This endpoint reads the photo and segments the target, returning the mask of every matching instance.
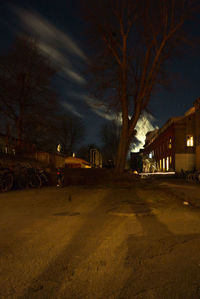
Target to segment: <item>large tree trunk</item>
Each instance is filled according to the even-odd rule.
[[[123,56],[122,61],[121,68],[122,76],[121,81],[122,95],[121,99],[122,117],[122,127],[119,145],[117,158],[117,162],[115,167],[115,171],[119,173],[121,173],[124,171],[126,163],[126,159],[130,143],[129,138],[129,128],[128,107],[128,103],[127,88],[128,84],[127,79],[127,41],[128,35],[124,32],[123,21],[121,24],[121,30],[123,39],[122,56]]]
[[[115,172],[118,173],[122,173],[124,171],[126,164],[126,160],[129,147],[128,132],[128,128],[127,128],[124,126],[123,126],[121,134],[120,139],[118,150],[117,159],[115,168]]]
[[[123,121],[121,133],[120,140],[118,148],[117,160],[115,168],[115,172],[120,173],[122,173],[125,169],[127,156],[131,142],[133,138],[136,133],[135,127],[139,118],[141,113],[140,106],[137,106],[135,110],[135,114],[132,120],[130,121],[126,118],[123,119]]]

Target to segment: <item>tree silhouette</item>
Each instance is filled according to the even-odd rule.
[[[22,141],[27,136],[27,127],[36,128],[36,129],[44,124],[44,120],[50,116],[53,111],[55,111],[57,104],[56,96],[54,91],[50,89],[52,79],[56,71],[51,65],[49,60],[45,57],[38,47],[38,43],[34,38],[24,35],[17,37],[9,52],[1,55],[0,58],[0,113],[5,116],[14,123],[18,140],[18,145],[20,149],[22,146]]]
[[[76,149],[76,148],[83,139],[85,134],[85,126],[82,120],[78,117],[72,114],[66,113],[59,116],[58,131],[59,142],[61,143],[62,147],[62,152],[65,154],[72,155],[72,154]]]
[[[165,69],[166,63],[173,55],[184,38],[183,29],[184,22],[190,14],[192,9],[195,9],[197,1],[183,0],[153,0],[149,1],[143,0],[108,0],[96,1],[88,0],[83,2],[83,14],[89,25],[88,30],[90,38],[90,43],[92,46],[90,56],[88,63],[88,78],[91,91],[96,97],[100,97],[109,108],[113,109],[122,116],[122,124],[116,164],[116,171],[121,172],[124,170],[127,154],[131,141],[136,133],[135,127],[142,112],[147,108],[152,92],[156,85],[165,83]]]
[[[116,121],[112,121],[103,125],[100,129],[99,136],[101,141],[103,145],[102,145],[103,165],[106,166],[113,166],[116,164],[118,145],[119,147],[120,136],[121,126]]]

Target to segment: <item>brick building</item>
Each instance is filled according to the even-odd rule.
[[[200,97],[194,102],[194,106],[189,109],[183,116],[170,118],[164,126],[158,130],[158,129],[151,132],[147,133],[145,146],[144,147],[144,156],[148,157],[150,161],[156,162],[157,170],[163,171],[167,171],[174,170],[178,172],[182,170],[191,170],[194,168],[200,170]]]

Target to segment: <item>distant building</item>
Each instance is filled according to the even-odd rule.
[[[11,136],[7,134],[4,134],[0,133],[0,154],[13,155],[17,154],[15,153],[33,152],[35,151],[35,147],[34,145],[22,140],[19,148],[18,139]]]
[[[0,153],[3,154],[15,155],[17,146],[17,139],[9,136],[9,135],[4,134],[0,133]]]
[[[66,157],[64,163],[65,161],[65,167],[70,168],[91,168],[90,163],[89,163],[86,161],[82,159],[74,157]]]
[[[186,170],[191,170],[194,168],[200,170],[200,97],[194,102],[194,106],[189,109],[183,116],[170,118],[164,126],[158,130],[156,130],[147,133],[146,140],[144,148],[144,156],[151,161],[156,164],[156,169],[164,172],[172,170],[179,172],[181,169]]]
[[[102,156],[99,150],[95,148],[91,148],[90,151],[90,165],[94,168],[102,168]]]

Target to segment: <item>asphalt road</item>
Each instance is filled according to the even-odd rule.
[[[0,194],[0,298],[92,298],[110,298],[114,299],[131,298],[145,299],[154,298],[158,299],[163,298],[200,298],[200,209],[183,205],[180,199],[168,192],[168,187],[160,187],[160,183],[153,181],[126,187],[68,187],[61,189],[53,187],[39,190],[17,191],[4,194]]]

